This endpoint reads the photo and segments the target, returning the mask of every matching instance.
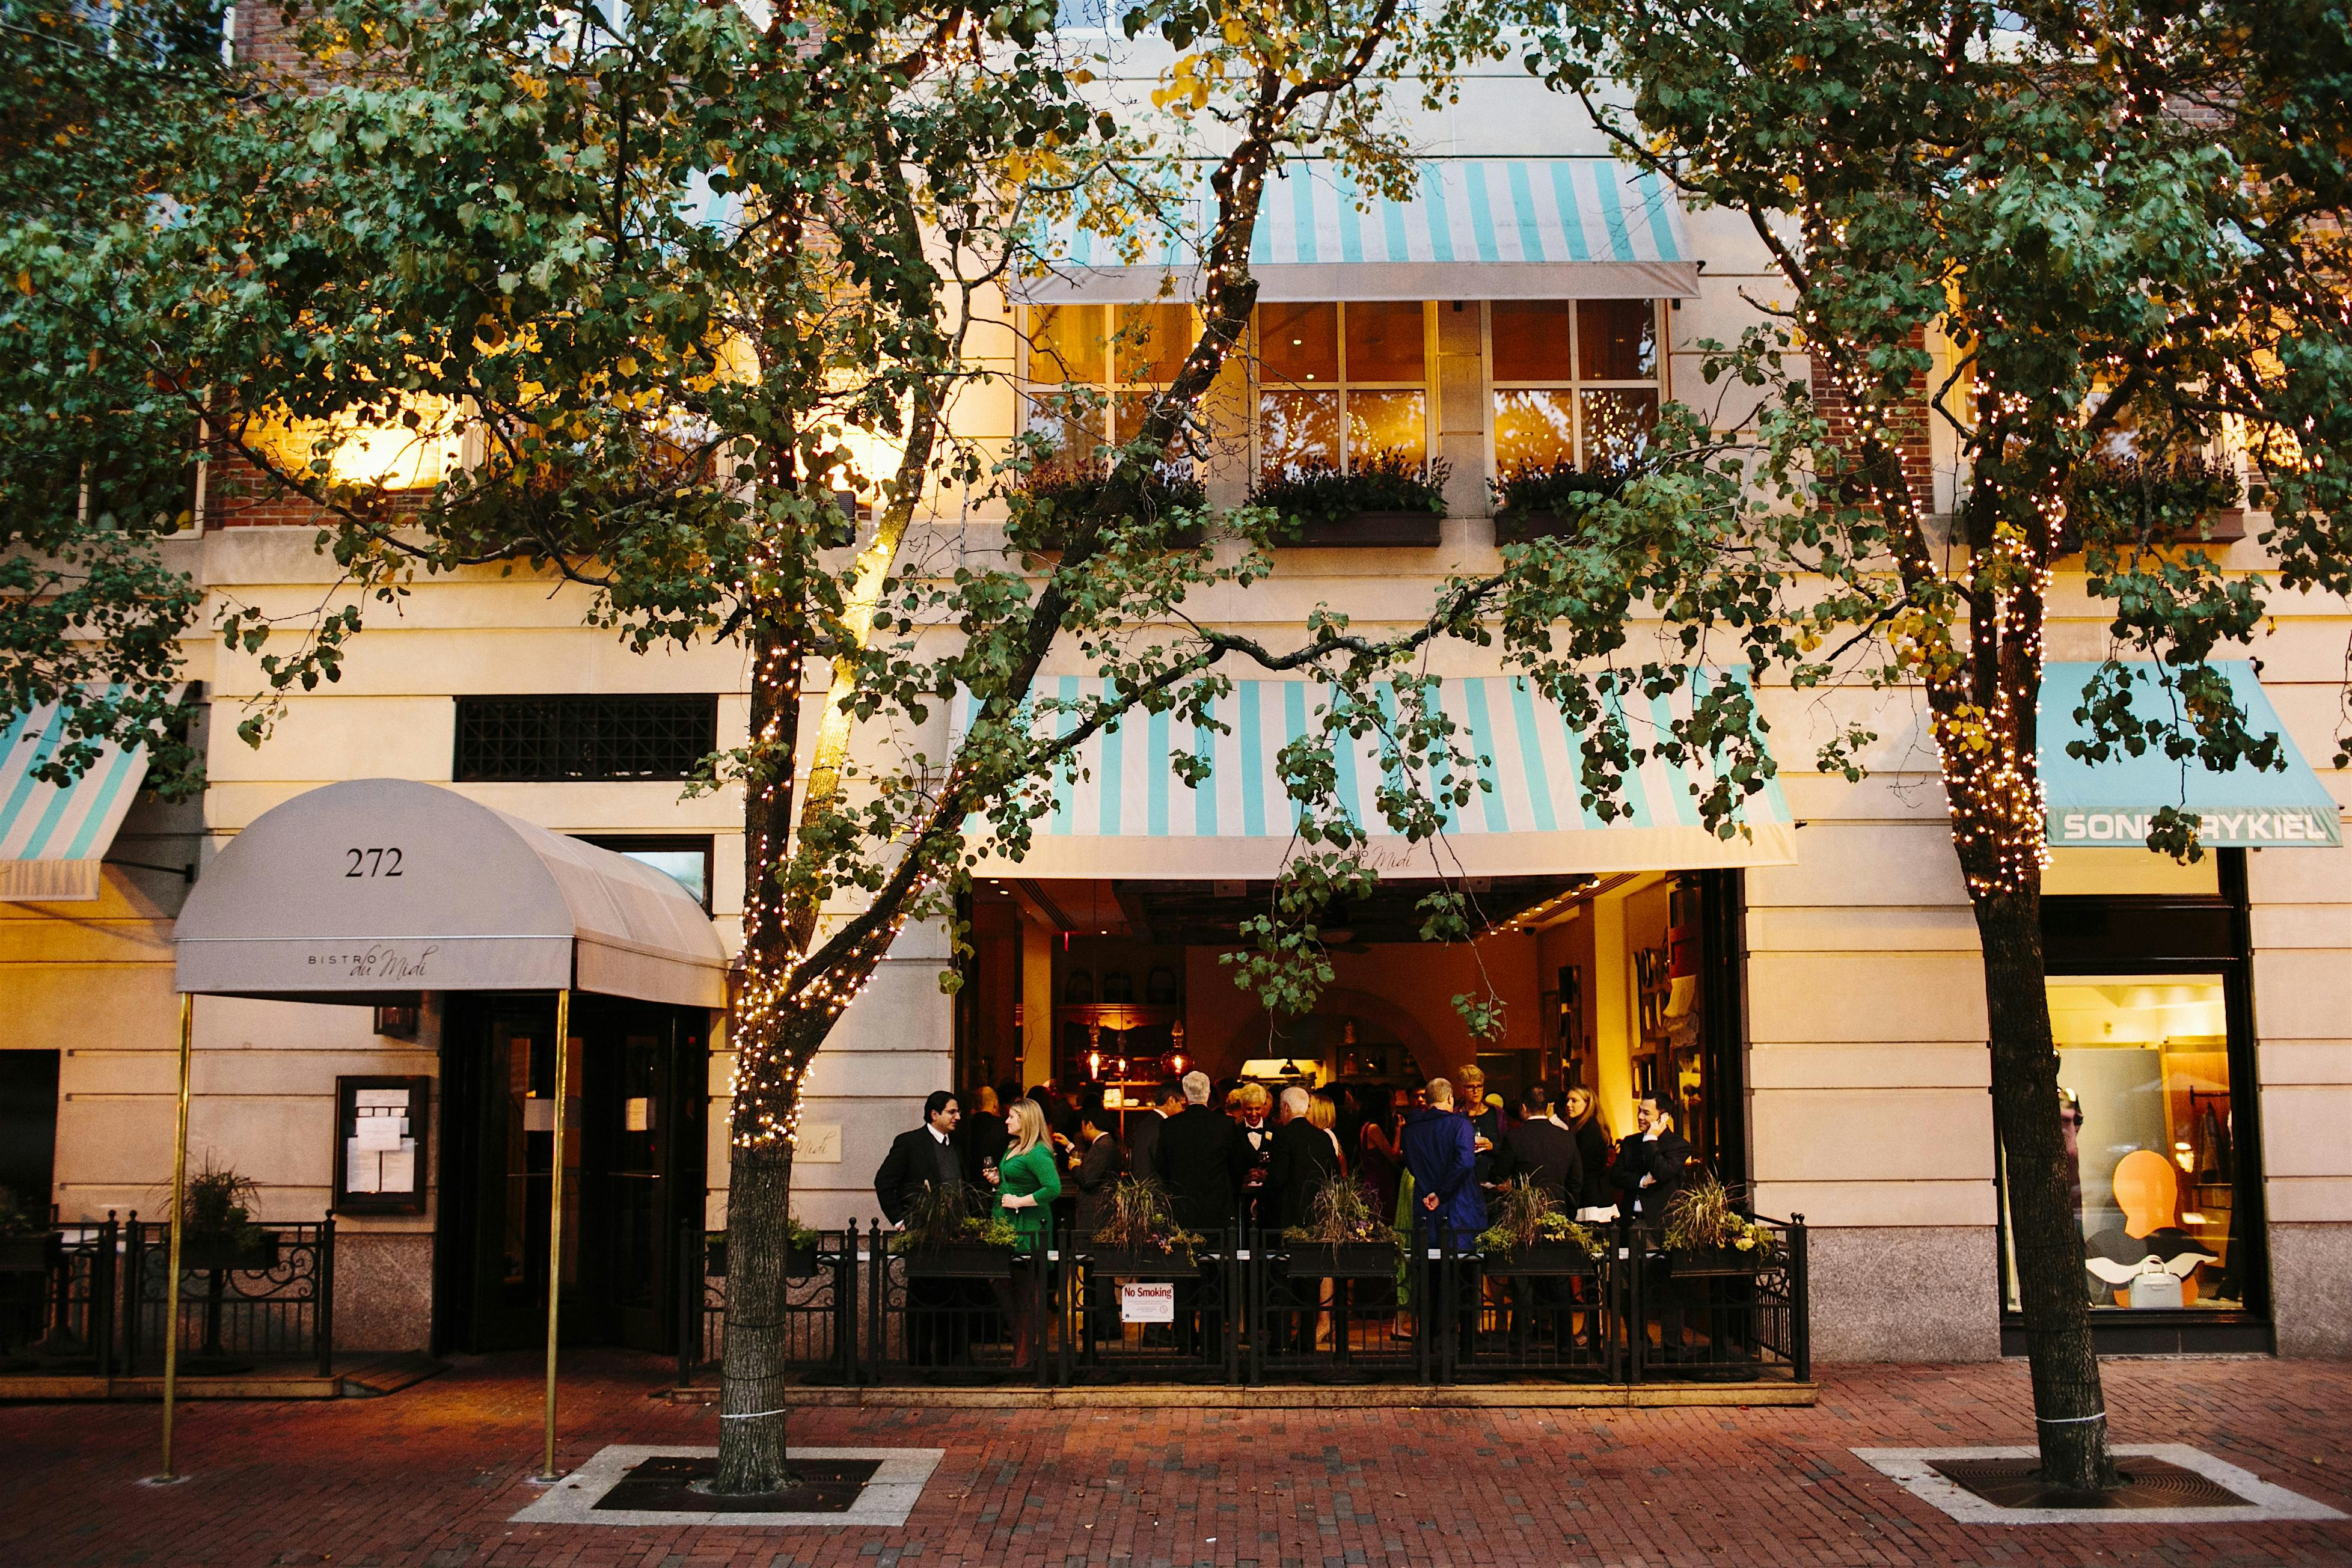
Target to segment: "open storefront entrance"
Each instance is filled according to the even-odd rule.
[[[1335,978],[1309,1014],[1272,1018],[1237,988],[1222,955],[1236,950],[1242,921],[1269,906],[1270,881],[1003,879],[981,883],[971,907],[974,950],[958,1012],[958,1083],[1099,1089],[1121,1123],[1147,1110],[1158,1084],[1194,1067],[1218,1079],[1346,1086],[1346,1109],[1369,1112],[1474,1062],[1507,1106],[1529,1085],[1592,1089],[1612,1131],[1629,1131],[1636,1100],[1660,1095],[1701,1157],[1731,1183],[1746,1180],[1738,946],[1740,873],[1737,869],[1473,879],[1470,890],[1480,923],[1475,942],[1444,946],[1421,942],[1415,905],[1435,884],[1412,879],[1387,879],[1370,900],[1330,914],[1323,928]],[[1487,986],[1504,1002],[1504,1035],[1473,1043],[1451,999]]]

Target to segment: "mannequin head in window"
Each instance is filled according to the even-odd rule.
[[[2178,1184],[2172,1163],[2155,1151],[2138,1150],[2124,1156],[2117,1163],[2113,1179],[2114,1195],[2124,1215],[2126,1235],[2140,1239],[2158,1230],[2176,1226],[2178,1209]]]
[[[2078,1095],[2062,1086],[2058,1090],[2060,1121],[2064,1150],[2070,1159],[2079,1158],[2079,1135],[2084,1121]]]

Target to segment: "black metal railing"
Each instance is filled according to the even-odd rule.
[[[1112,1248],[1063,1231],[1032,1254],[971,1246],[924,1251],[879,1224],[824,1235],[806,1278],[789,1281],[786,1360],[808,1380],[875,1384],[1396,1383],[1421,1384],[1532,1380],[1616,1385],[1692,1380],[1810,1382],[1806,1231],[1798,1219],[1759,1222],[1770,1239],[1753,1250],[1699,1256],[1662,1252],[1652,1235],[1626,1226],[1607,1232],[1601,1257],[1561,1244],[1506,1255],[1479,1254],[1473,1237],[1450,1234],[1338,1248],[1292,1244],[1271,1233],[1219,1232],[1181,1257]],[[681,1305],[680,1381],[705,1372],[724,1353],[724,1264],[689,1283]]]
[[[782,1308],[784,1361],[810,1382],[848,1383],[856,1378],[859,1284],[866,1268],[860,1234],[853,1228],[818,1233],[814,1246],[788,1249]],[[678,1257],[691,1261],[680,1271],[678,1383],[686,1385],[716,1367],[724,1356],[729,1259],[726,1236],[689,1223],[681,1227]]]
[[[184,1237],[178,1322],[168,1323],[170,1225],[134,1219],[125,1225],[121,1265],[122,1372],[129,1376],[161,1373],[165,1333],[177,1334],[181,1371],[191,1375],[223,1374],[267,1362],[312,1360],[320,1377],[332,1373],[334,1223],[262,1226],[257,1244],[226,1237]]]

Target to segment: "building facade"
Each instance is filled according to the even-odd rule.
[[[944,931],[910,928],[821,1053],[811,1079],[794,1180],[800,1217],[827,1226],[871,1215],[873,1170],[930,1088],[1101,1079],[1123,1100],[1175,1065],[1404,1087],[1477,1060],[1494,1088],[1565,1079],[1591,1086],[1621,1134],[1640,1094],[1666,1096],[1698,1149],[1763,1212],[1809,1222],[1815,1352],[1824,1360],[1974,1360],[2014,1350],[1979,958],[1921,711],[1902,694],[1762,692],[1781,776],[1730,846],[1695,831],[1680,778],[1651,769],[1629,825],[1589,822],[1575,802],[1567,732],[1475,649],[1450,648],[1432,666],[1495,772],[1448,839],[1481,906],[1480,940],[1445,948],[1413,941],[1412,857],[1335,940],[1336,983],[1309,1016],[1268,1019],[1217,961],[1279,868],[1287,820],[1267,762],[1311,692],[1274,681],[1244,683],[1223,743],[1137,724],[1101,745],[1023,864],[992,865],[972,895],[966,985],[943,994]],[[138,801],[68,854],[15,815],[0,858],[89,864],[69,886],[19,868],[0,907],[0,1177],[78,1219],[166,1204],[177,1044],[173,921],[224,851],[274,807],[345,780],[416,780],[667,873],[735,947],[744,889],[740,796],[680,795],[695,758],[743,741],[748,689],[737,647],[638,658],[583,621],[575,592],[487,573],[432,580],[355,641],[337,685],[298,696],[258,751],[235,734],[264,682],[252,658],[192,638],[210,783],[200,803]],[[1218,389],[1212,500],[1238,501],[1255,474],[1290,463],[1443,459],[1449,515],[1411,542],[1281,548],[1271,580],[1202,598],[1201,617],[1283,643],[1323,604],[1371,628],[1414,620],[1445,577],[1498,562],[1491,479],[1523,460],[1594,461],[1633,447],[1663,399],[1715,405],[1697,345],[1733,339],[1779,285],[1752,234],[1722,214],[1680,211],[1529,81],[1501,73],[1470,81],[1461,107],[1416,129],[1430,162],[1416,202],[1366,201],[1325,169],[1296,165],[1270,188],[1252,365]],[[2088,1293],[2110,1349],[2352,1353],[2352,875],[2339,825],[2352,777],[2297,764],[2294,795],[2273,798],[2209,780],[2219,852],[2187,868],[2147,854],[2131,828],[2168,781],[2062,777],[2053,742],[2049,983],[2080,1168]],[[529,1342],[532,1180],[544,1181],[552,1017],[543,994],[487,1001],[422,984],[352,1005],[206,996],[196,1005],[190,1152],[257,1182],[264,1219],[339,1217],[338,1339],[380,1348]],[[724,1227],[729,1066],[723,1011],[622,1002],[587,1011],[562,1069],[576,1104],[579,1236],[563,1274],[585,1335],[663,1348],[649,1308],[680,1226]],[[1155,385],[1190,317],[1145,275],[1073,263],[1002,310],[1002,383],[969,391],[953,416],[976,439],[1059,418],[1072,384],[1118,395]],[[200,527],[167,547],[216,593],[292,614],[334,584],[299,510],[215,477]],[[2330,754],[2352,605],[2282,595],[2241,686],[2311,760]],[[413,1205],[356,1191],[350,1079],[420,1080]],[[909,545],[940,558],[1000,556],[1002,510],[943,493]],[[2058,663],[2101,658],[2106,633],[2074,559],[2059,566],[2049,642]],[[1809,772],[1818,733],[1859,720],[1881,733],[1862,784]],[[1484,984],[1505,1002],[1505,1036],[1475,1047],[1448,998]],[[2184,1283],[2180,1306],[2133,1306],[2132,1281],[2151,1247]],[[1954,461],[1923,418],[1915,478],[1948,510]],[[1207,790],[1169,783],[1167,749],[1221,745]],[[2221,556],[2229,570],[2259,569],[2258,510]],[[1115,341],[1136,310],[1152,311],[1149,342]],[[1044,679],[1076,684],[1095,672],[1055,660]]]

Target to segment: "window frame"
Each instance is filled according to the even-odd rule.
[[[1670,398],[1670,375],[1673,357],[1667,300],[1650,298],[1656,353],[1656,375],[1649,380],[1583,378],[1580,319],[1583,298],[1549,301],[1569,306],[1571,378],[1498,381],[1495,373],[1492,321],[1493,300],[1480,301],[1480,362],[1482,376],[1482,416],[1486,478],[1500,479],[1496,441],[1496,397],[1499,393],[1523,391],[1564,391],[1570,394],[1572,423],[1571,459],[1580,469],[1587,469],[1585,421],[1581,395],[1588,391],[1654,391],[1662,408]],[[1631,295],[1604,297],[1610,300],[1635,299]]]
[[[1120,440],[1118,416],[1121,397],[1163,392],[1171,383],[1121,380],[1118,374],[1119,354],[1110,312],[1127,309],[1146,310],[1163,305],[1177,306],[1190,311],[1193,340],[1197,343],[1202,319],[1197,303],[1187,300],[1114,302],[1081,301],[1055,305],[1025,306],[1018,344],[1019,433],[1025,435],[1037,427],[1042,405],[1059,389],[1085,387],[1103,396],[1105,423],[1101,442],[1115,447]],[[1048,310],[1085,310],[1097,312],[1097,321],[1106,328],[1098,340],[1103,360],[1103,377],[1094,382],[1059,380],[1048,383],[1039,381],[1034,374],[1042,312]]]
[[[1423,473],[1437,454],[1437,384],[1434,369],[1439,360],[1435,300],[1419,300],[1423,321],[1423,378],[1417,383],[1350,380],[1348,369],[1347,312],[1350,300],[1260,301],[1254,309],[1248,330],[1248,468],[1253,485],[1266,477],[1261,398],[1266,391],[1334,391],[1339,398],[1338,422],[1339,472],[1352,473],[1354,456],[1349,439],[1348,396],[1351,390],[1372,392],[1416,391],[1423,398]],[[1327,387],[1268,381],[1261,339],[1263,315],[1268,304],[1331,304],[1335,309],[1336,376]],[[1402,300],[1354,300],[1358,304],[1396,304]]]
[[[596,719],[592,710],[594,704],[699,704],[702,710],[691,716],[698,725],[707,724],[708,744],[693,761],[698,762],[718,749],[719,699],[716,693],[667,692],[582,693],[488,692],[454,694],[450,780],[457,784],[674,784],[694,776],[692,762],[679,771],[616,772],[583,769],[576,773],[561,771],[568,756],[566,723]],[[484,767],[478,755],[470,759],[467,750],[469,704],[541,704],[548,711],[550,759],[557,771],[499,771]],[[566,707],[580,710],[566,714]]]
[[[568,835],[588,845],[633,858],[639,852],[699,852],[703,866],[701,906],[707,918],[713,913],[715,887],[715,836],[711,834],[664,834],[583,832]]]

